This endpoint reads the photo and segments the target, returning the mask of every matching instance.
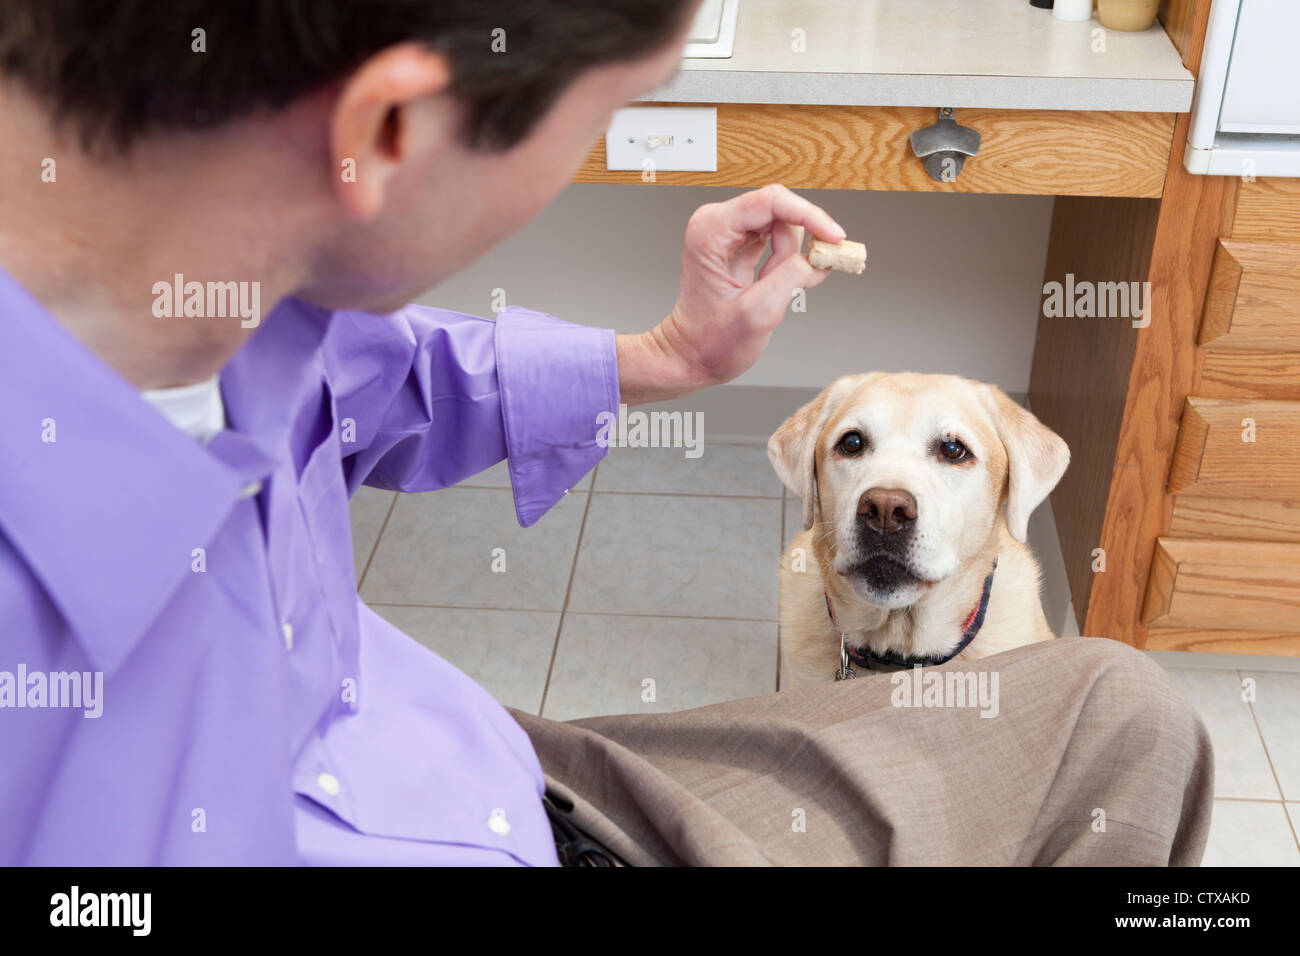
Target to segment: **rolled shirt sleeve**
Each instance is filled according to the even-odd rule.
[[[493,320],[413,304],[387,316],[342,311],[331,318],[326,347],[326,369],[335,398],[350,494],[362,484],[399,491],[425,491],[454,485],[506,457],[519,524],[531,526],[605,456],[606,447],[597,441],[601,420],[618,413],[619,391],[614,331],[575,325],[544,313],[510,306]]]

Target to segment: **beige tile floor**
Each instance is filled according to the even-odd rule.
[[[681,449],[616,449],[531,530],[518,528],[504,463],[441,493],[408,496],[364,488],[352,501],[354,548],[360,595],[376,611],[470,675],[508,705],[560,720],[602,714],[683,709],[778,690],[777,566],[782,545],[799,529],[798,503],[785,496],[761,444],[707,444],[702,458],[686,459]],[[1215,816],[1205,865],[1300,865],[1300,668],[1290,659],[1155,655],[1203,716],[1214,740],[1217,758]],[[1060,557],[1042,552],[1057,547],[1050,521],[1040,517],[1032,528],[1050,586]]]

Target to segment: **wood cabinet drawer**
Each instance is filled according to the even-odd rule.
[[[1300,632],[1223,630],[1215,630],[1198,627],[1149,627],[1143,649],[1175,651],[1197,653],[1252,654],[1300,657]]]
[[[775,183],[797,188],[1110,196],[1158,198],[1162,195],[1175,116],[1164,113],[990,109],[957,109],[957,121],[982,133],[981,148],[951,183],[932,180],[911,150],[909,135],[936,122],[939,103],[924,107],[871,107],[719,103],[717,109],[717,172],[655,171],[655,184],[751,187]],[[592,147],[574,182],[643,184],[642,171],[607,171],[604,137]],[[695,103],[644,103],[635,107],[715,105]]]
[[[1203,349],[1200,358],[1200,370],[1196,393],[1205,397],[1282,399],[1300,401],[1300,352],[1263,352]]]
[[[1281,500],[1300,500],[1300,402],[1254,400],[1246,401],[1193,397],[1186,400],[1168,483],[1169,492],[1205,496]]]
[[[1173,537],[1236,539],[1300,543],[1300,501],[1262,500],[1229,496],[1206,497],[1179,495],[1175,497],[1170,532]]]
[[[1269,350],[1300,352],[1300,243],[1221,239],[1216,251],[1207,292],[1199,338],[1201,344],[1213,349]]]
[[[1300,632],[1300,544],[1191,539],[1159,538],[1147,589],[1144,618],[1147,623],[1161,626],[1258,632]]]

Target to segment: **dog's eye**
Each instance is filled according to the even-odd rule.
[[[861,433],[857,431],[851,431],[842,436],[836,447],[841,453],[851,456],[859,454],[863,449],[865,445],[865,440]]]
[[[951,462],[960,462],[970,457],[970,453],[966,446],[961,442],[955,439],[948,439],[943,441],[939,445],[939,450],[943,458]]]

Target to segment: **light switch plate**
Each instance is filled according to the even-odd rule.
[[[606,170],[647,170],[647,161],[652,161],[652,168],[659,171],[717,171],[717,150],[716,107],[673,107],[640,106],[617,109],[606,135]]]

